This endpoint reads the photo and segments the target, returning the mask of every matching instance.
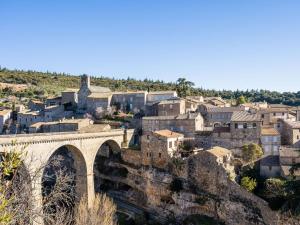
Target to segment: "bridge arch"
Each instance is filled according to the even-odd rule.
[[[94,184],[94,189],[95,193],[99,193],[99,192],[103,191],[103,188],[105,177],[111,176],[116,173],[118,173],[117,169],[114,168],[113,164],[115,163],[119,163],[122,161],[121,154],[121,146],[114,140],[110,139],[105,141],[100,145],[100,146],[96,153],[93,164]]]
[[[42,184],[41,191],[43,199],[49,195],[59,180],[57,180],[58,176],[62,176],[63,180],[66,175],[66,179],[61,183],[65,182],[66,188],[68,189],[64,190],[68,193],[71,200],[69,200],[68,204],[74,204],[79,201],[83,196],[87,196],[87,167],[85,159],[80,149],[73,145],[67,144],[58,147],[53,151],[51,155],[48,159],[46,164],[42,172]]]

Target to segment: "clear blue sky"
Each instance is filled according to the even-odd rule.
[[[85,73],[120,78],[132,77],[141,79],[148,78],[174,81],[179,77],[184,77],[205,88],[226,89],[266,89],[282,91],[300,91],[300,0],[293,0],[189,0],[96,0],[51,0],[47,1],[35,0],[0,0],[0,66],[11,68],[63,72],[74,74]]]

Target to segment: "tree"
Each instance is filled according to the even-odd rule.
[[[38,206],[34,205],[35,193],[40,193],[35,189],[40,187],[41,174],[48,167],[55,168],[61,164],[62,160],[58,157],[54,157],[45,165],[33,168],[37,163],[25,153],[26,146],[19,149],[14,145],[13,149],[7,150],[0,154],[0,225],[24,225],[31,224],[35,221],[43,221],[48,225],[70,225],[83,219],[89,217],[90,220],[86,220],[78,225],[84,224],[99,225],[115,225],[116,221],[115,216],[116,208],[111,199],[103,195],[96,196],[93,207],[87,211],[82,210],[85,208],[87,210],[87,202],[86,197],[82,197],[80,203],[75,199],[80,199],[75,191],[74,176],[63,168],[53,171],[54,174],[49,174],[43,179],[55,179],[55,184],[43,190],[43,206]],[[23,163],[25,160],[27,156],[26,165],[26,169]]]
[[[248,162],[252,162],[259,158],[263,155],[263,151],[261,147],[257,144],[251,143],[252,144],[244,145],[242,148],[242,157],[244,161]]]
[[[242,178],[241,181],[241,186],[245,188],[247,191],[251,192],[256,188],[257,184],[256,179],[251,178],[247,176],[246,176]]]
[[[239,96],[236,100],[236,104],[238,105],[245,104],[247,102],[245,97],[242,95],[243,96]]]
[[[287,182],[281,179],[275,178],[270,178],[265,181],[265,188],[264,193],[266,197],[271,198],[275,198],[284,197],[286,194],[285,187],[286,183]]]
[[[185,78],[178,78],[177,82],[176,83],[176,90],[179,96],[181,97],[185,97],[189,95],[190,95],[191,89],[193,85],[194,87],[194,83],[186,80]]]

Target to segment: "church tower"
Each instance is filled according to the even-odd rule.
[[[90,77],[87,75],[85,74],[80,77],[80,89],[78,93],[78,109],[81,110],[85,110],[87,107],[87,98],[90,93]]]
[[[89,89],[90,87],[90,77],[87,75],[85,74],[81,76],[80,81],[80,88]]]

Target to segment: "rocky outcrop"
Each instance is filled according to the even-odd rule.
[[[133,168],[125,164],[123,165],[128,171],[127,176],[120,179],[114,177],[110,180],[117,183],[123,183],[131,187],[130,190],[131,196],[133,192],[142,193],[145,197],[145,201],[134,200],[133,198],[129,199],[130,203],[142,208],[148,212],[157,215],[162,220],[171,217],[175,217],[177,221],[181,221],[188,216],[193,215],[203,215],[214,218],[216,220],[229,225],[277,225],[277,214],[271,210],[265,201],[248,192],[230,179],[229,172],[220,163],[216,161],[215,157],[206,151],[203,151],[183,161],[182,172],[180,176],[175,175],[171,172],[149,167],[137,167]],[[110,179],[109,175],[101,178]],[[122,168],[122,163],[117,166]]]

